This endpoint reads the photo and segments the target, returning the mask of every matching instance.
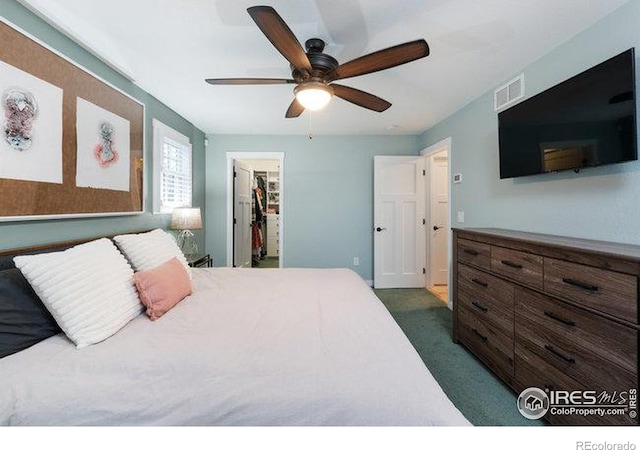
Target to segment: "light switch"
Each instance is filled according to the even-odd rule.
[[[460,223],[464,223],[464,211],[458,211],[457,214],[457,222]]]

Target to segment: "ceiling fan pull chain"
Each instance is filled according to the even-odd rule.
[[[311,110],[307,110],[309,119],[308,121],[309,131],[309,139],[312,140],[313,138],[313,131],[312,116],[312,112]]]

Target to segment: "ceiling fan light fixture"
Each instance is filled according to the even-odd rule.
[[[306,110],[316,111],[322,109],[329,103],[333,94],[333,89],[328,85],[324,83],[316,81],[311,81],[299,85],[294,89],[294,93],[297,100]]]

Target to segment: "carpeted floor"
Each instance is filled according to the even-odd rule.
[[[267,257],[264,259],[260,260],[258,265],[253,265],[254,268],[279,268],[279,258],[277,257]]]
[[[451,311],[440,301],[425,289],[376,289],[373,290],[390,312],[418,352],[425,364],[448,396],[469,421],[475,425],[494,426],[514,425],[519,426],[544,425],[541,421],[534,421],[524,418],[516,408],[516,395],[463,347],[452,342],[451,337]]]

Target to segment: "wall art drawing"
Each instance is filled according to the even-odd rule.
[[[0,167],[0,178],[55,183],[62,183],[62,89],[4,62],[0,61],[0,108],[1,112]]]
[[[4,136],[9,145],[15,149],[21,151],[29,149],[32,142],[32,129],[38,113],[38,108],[37,103],[33,95],[29,92],[14,87],[6,90],[2,96],[2,106],[5,114]]]
[[[80,187],[87,187],[125,191],[129,191],[130,173],[130,125],[129,121],[107,110],[81,98],[77,98],[76,126],[77,134],[77,154],[76,185]]]
[[[115,128],[110,123],[105,121],[100,126],[100,133],[101,141],[95,148],[94,152],[96,159],[101,167],[106,167],[117,162],[119,154],[115,148],[114,136]]]

